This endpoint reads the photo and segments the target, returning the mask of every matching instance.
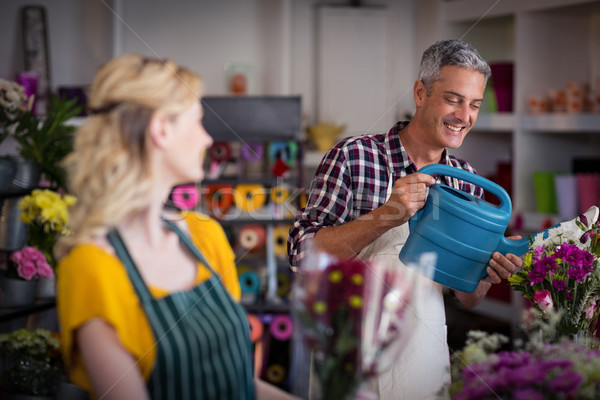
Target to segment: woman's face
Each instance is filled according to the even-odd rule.
[[[204,128],[202,124],[203,111],[199,100],[174,118],[170,124],[174,130],[170,149],[166,159],[167,167],[173,175],[176,184],[195,182],[201,181],[204,177],[203,162],[206,151],[213,143],[213,139]]]

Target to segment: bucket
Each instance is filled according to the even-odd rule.
[[[25,245],[27,235],[28,225],[20,220],[21,213],[17,203],[24,197],[10,197],[0,200],[0,250],[5,251],[13,251],[21,249]]]

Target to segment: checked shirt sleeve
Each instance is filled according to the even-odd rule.
[[[306,207],[299,211],[295,221],[290,230],[288,240],[288,249],[289,261],[292,266],[297,266],[305,254],[307,244],[313,238],[317,231],[323,228],[344,223],[348,218],[351,207],[353,194],[351,188],[351,179],[349,175],[347,159],[343,150],[338,147],[333,147],[324,157],[317,171],[312,184]]]

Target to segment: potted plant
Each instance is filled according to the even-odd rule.
[[[45,329],[38,329],[31,331],[24,329],[20,329],[10,333],[0,334],[0,356],[2,360],[2,371],[1,375],[2,399],[25,399],[36,398],[55,399],[64,374],[64,368],[58,339],[53,336],[51,332]]]
[[[36,296],[38,279],[43,278],[50,278],[54,276],[53,270],[47,260],[45,255],[39,250],[33,247],[27,246],[11,253],[6,270],[3,275],[0,275],[0,307],[5,308],[12,308],[25,306],[34,303]]]
[[[77,105],[77,99],[63,100],[52,94],[44,117],[40,118],[36,116],[29,110],[22,114],[12,135],[18,144],[18,155],[24,159],[30,160],[39,165],[40,171],[51,186],[60,189],[66,189],[65,172],[60,163],[67,154],[72,151],[74,127],[66,122],[80,114],[81,106]]]

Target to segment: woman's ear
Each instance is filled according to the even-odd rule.
[[[169,123],[169,119],[165,115],[158,113],[154,113],[150,119],[149,128],[149,132],[150,138],[154,146],[158,148],[164,148],[167,144],[169,137],[170,128]]]

